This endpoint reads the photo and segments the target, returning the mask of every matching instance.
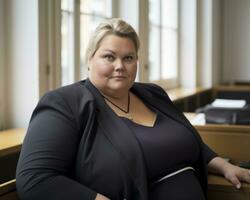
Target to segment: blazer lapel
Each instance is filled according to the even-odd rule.
[[[147,200],[147,178],[144,160],[143,156],[142,151],[138,142],[135,136],[128,126],[108,107],[100,93],[91,82],[87,78],[86,85],[94,96],[97,109],[98,109],[97,118],[98,122],[104,133],[111,143],[120,154],[124,165],[125,165],[128,172],[137,187],[140,192],[141,199]]]
[[[142,99],[144,103],[145,103],[149,106],[154,108],[162,112],[170,117],[175,120],[179,122],[192,129],[192,127],[189,122],[181,112],[177,109],[167,95],[166,98],[158,98],[150,92],[143,87],[142,87],[138,85],[134,84],[133,88],[131,90]]]

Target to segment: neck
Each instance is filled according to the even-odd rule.
[[[129,114],[130,110],[130,93],[128,93],[126,99],[124,98],[123,97],[122,101],[117,101],[117,99],[111,99],[108,97],[103,95],[103,97],[110,106],[114,108],[112,109],[117,109],[121,112],[127,114]]]
[[[127,102],[128,95],[129,93],[129,89],[127,90],[118,91],[108,90],[99,90],[102,95],[107,98],[114,101],[123,103],[126,102]]]
[[[130,87],[123,88],[116,90],[111,89],[106,87],[101,86],[103,85],[97,84],[94,80],[93,82],[91,77],[89,77],[89,80],[101,94],[103,96],[116,101],[120,101],[121,102],[126,101],[130,88]]]

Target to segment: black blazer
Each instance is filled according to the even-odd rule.
[[[131,130],[106,104],[98,90],[93,86],[89,79],[49,92],[42,97],[32,115],[28,130],[22,148],[17,168],[16,178],[17,182],[17,189],[21,199],[86,199],[93,200],[98,192],[112,199],[148,200],[148,186],[144,160],[142,154],[139,144]],[[130,91],[136,95],[148,106],[158,110],[181,123],[191,130],[198,142],[201,150],[199,161],[195,167],[201,185],[205,194],[207,185],[207,160],[215,154],[204,144],[196,131],[182,113],[177,110],[163,89],[156,85],[150,84],[135,83]]]

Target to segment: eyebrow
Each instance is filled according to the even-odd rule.
[[[108,49],[104,49],[104,51],[107,51],[113,54],[117,54],[113,51]]]
[[[111,53],[115,55],[116,55],[116,52],[113,51],[109,49],[105,49],[103,50]],[[124,55],[135,55],[137,54],[133,52],[129,52]]]

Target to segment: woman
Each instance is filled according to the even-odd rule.
[[[206,199],[207,173],[207,166],[210,171],[223,175],[238,188],[240,188],[240,181],[250,182],[250,176],[249,171],[230,164],[219,157],[203,143],[200,137],[184,116],[176,109],[163,89],[156,85],[151,84],[133,83],[136,77],[139,40],[136,33],[132,27],[121,19],[111,19],[99,25],[91,38],[86,56],[89,69],[89,79],[49,92],[43,96],[34,111],[30,123],[22,149],[17,169],[17,188],[21,199],[87,199],[91,200],[118,199],[141,200],[154,199],[199,200]]]

